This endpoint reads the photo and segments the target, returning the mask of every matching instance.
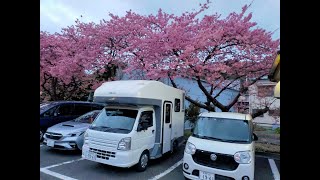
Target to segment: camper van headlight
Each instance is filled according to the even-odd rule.
[[[188,141],[185,148],[185,152],[192,155],[195,153],[196,149],[195,145],[189,142]]]
[[[118,145],[118,148],[116,149],[126,151],[131,149],[131,137],[129,137],[121,139]]]
[[[247,164],[251,162],[251,158],[250,151],[239,151],[241,152],[236,152],[234,155],[234,159],[237,163],[242,164]]]

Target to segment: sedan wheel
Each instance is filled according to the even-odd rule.
[[[40,141],[44,140],[43,139],[44,132],[41,130],[40,131]]]

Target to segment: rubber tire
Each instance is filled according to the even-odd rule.
[[[40,136],[41,136],[41,134],[42,132],[42,137],[41,137],[40,138],[40,142],[44,141],[43,140],[43,137],[45,133],[46,132],[42,129],[40,129]]]
[[[175,140],[172,145],[173,151],[173,153],[178,151],[178,142]]]
[[[136,171],[141,172],[145,171],[147,169],[149,160],[150,160],[149,155],[150,154],[146,151],[144,151],[141,155],[139,159],[138,165],[137,163],[136,166]],[[142,158],[144,155],[147,155],[148,158],[147,165],[144,167],[141,166],[141,162]]]

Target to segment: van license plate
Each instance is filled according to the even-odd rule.
[[[53,140],[49,140],[48,138],[47,142],[47,146],[52,147],[54,147],[54,141]]]
[[[85,155],[87,159],[95,161],[96,159],[96,154],[92,152],[88,151],[87,152]]]
[[[199,173],[200,177],[201,180],[215,180],[215,175],[213,174],[200,171]]]

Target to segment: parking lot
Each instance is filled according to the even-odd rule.
[[[50,180],[63,179],[72,180],[79,179],[77,180],[108,179],[137,179],[141,180],[146,179],[156,180],[155,179],[165,180],[169,179],[180,180],[184,179],[182,171],[182,162],[184,147],[184,145],[181,146],[179,151],[173,154],[169,154],[155,160],[151,160],[148,169],[143,172],[136,172],[134,168],[119,168],[85,160],[81,158],[81,152],[75,152],[54,150],[40,144],[40,180]],[[256,155],[255,173],[255,180],[267,180],[280,179],[280,161],[278,157],[268,157]]]

